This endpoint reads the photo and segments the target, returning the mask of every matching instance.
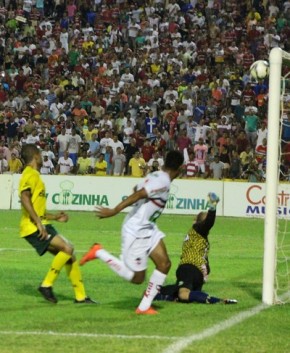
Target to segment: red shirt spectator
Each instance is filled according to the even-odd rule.
[[[143,156],[143,159],[147,162],[152,158],[154,151],[155,153],[155,149],[151,144],[149,139],[145,140],[144,144],[141,148],[141,152]]]

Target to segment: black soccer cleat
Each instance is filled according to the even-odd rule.
[[[84,300],[80,300],[80,301],[75,299],[74,303],[77,304],[100,304],[96,301],[95,301],[88,297],[87,296]]]
[[[52,287],[46,287],[40,286],[38,289],[38,290],[46,300],[52,303],[56,304],[57,302],[58,301],[53,292]]]
[[[237,300],[233,299],[224,299],[223,303],[224,301],[224,304],[236,304],[239,302]]]

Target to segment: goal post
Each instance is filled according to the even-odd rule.
[[[269,74],[269,87],[268,110],[268,125],[267,148],[266,186],[266,195],[264,227],[264,248],[263,271],[263,280],[262,299],[263,303],[270,305],[274,304],[275,300],[275,283],[276,259],[276,248],[277,226],[278,214],[277,216],[278,198],[278,192],[280,168],[281,123],[281,89],[282,67],[283,60],[290,60],[290,54],[279,48],[273,48],[270,53],[269,58],[270,69]]]

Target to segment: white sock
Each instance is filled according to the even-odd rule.
[[[96,252],[96,257],[103,261],[104,262],[116,273],[121,277],[128,281],[131,281],[134,275],[133,271],[127,268],[123,261],[122,261],[114,256],[104,249],[101,249]]]
[[[149,281],[147,288],[141,301],[138,307],[141,311],[145,311],[150,308],[152,302],[154,298],[157,294],[159,290],[159,287],[162,286],[167,276],[166,274],[162,273],[156,269],[155,269],[152,274]]]

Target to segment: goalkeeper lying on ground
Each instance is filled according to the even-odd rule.
[[[185,238],[183,243],[180,263],[176,271],[176,284],[161,287],[160,292],[155,298],[154,300],[176,301],[184,303],[191,303],[195,302],[213,304],[218,303],[231,304],[235,304],[238,302],[233,299],[224,299],[213,297],[202,291],[203,284],[206,282],[210,270],[208,256],[209,246],[208,235],[215,222],[216,214],[216,206],[219,201],[218,195],[210,192],[208,196],[209,202],[209,210],[206,212],[201,212],[197,215],[195,223],[192,226]]]

